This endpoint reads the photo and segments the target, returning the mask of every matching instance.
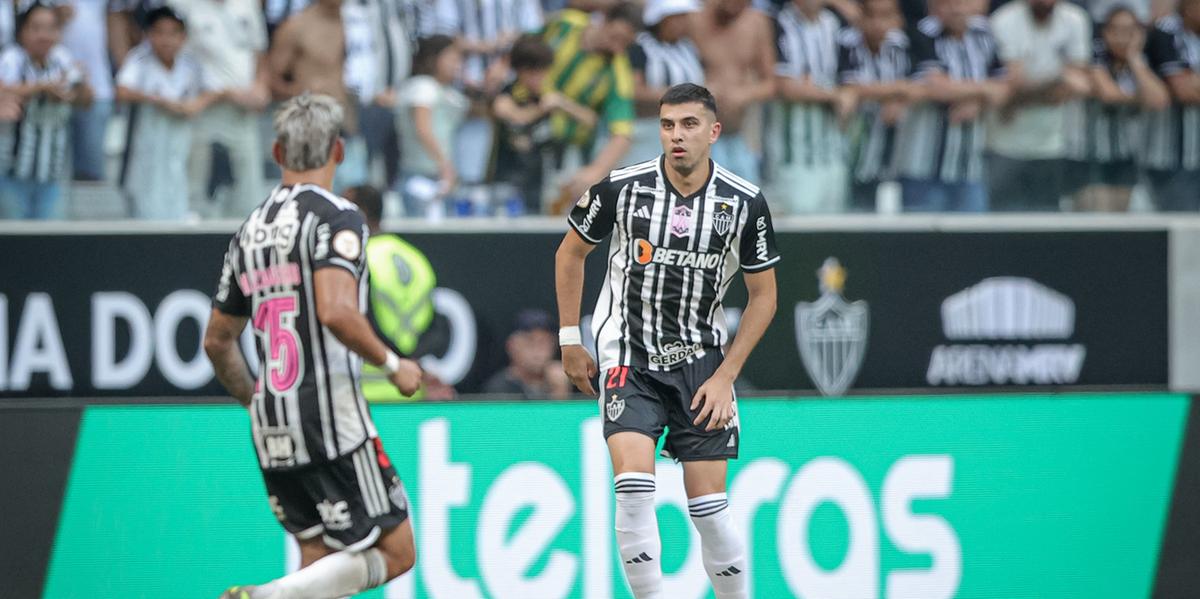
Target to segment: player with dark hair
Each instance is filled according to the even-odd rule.
[[[556,254],[556,282],[564,370],[581,391],[596,396],[592,380],[603,371],[600,399],[605,434],[615,474],[617,543],[628,581],[636,599],[662,598],[661,546],[655,512],[654,449],[666,428],[664,453],[682,462],[690,515],[701,537],[703,562],[718,599],[748,599],[746,554],[743,539],[733,527],[726,494],[727,460],[737,457],[740,432],[733,384],[777,309],[774,267],[780,260],[767,203],[759,189],[711,160],[710,152],[721,131],[715,100],[708,90],[692,83],[671,87],[660,101],[660,133],[664,154],[655,159],[615,170],[579,198],[568,219],[570,227]],[[611,233],[607,277],[592,318],[597,364],[582,345],[579,323],[585,256]],[[750,298],[727,354],[722,349],[729,337],[721,301],[739,266]]]
[[[252,436],[273,513],[299,543],[302,569],[264,585],[231,587],[222,599],[321,599],[343,597],[374,588],[412,568],[415,552],[406,493],[381,444],[359,385],[362,360],[385,369],[392,384],[409,396],[420,388],[421,369],[415,362],[401,358],[380,340],[364,315],[367,225],[355,205],[327,191],[344,153],[341,106],[332,97],[305,93],[284,103],[275,117],[276,140],[272,154],[283,169],[282,183],[251,214],[230,241],[203,344],[219,380],[249,412]],[[236,342],[247,323],[252,322],[261,370],[252,378]]]

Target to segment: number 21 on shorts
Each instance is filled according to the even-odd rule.
[[[621,366],[608,369],[607,378],[606,389],[612,389],[621,388],[625,386],[629,370],[629,366]]]

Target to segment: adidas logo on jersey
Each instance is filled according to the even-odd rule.
[[[636,210],[633,215],[635,218],[646,219],[651,218],[651,214],[648,206],[643,205]]]
[[[633,558],[624,562],[627,564],[635,564],[646,563],[654,560],[643,551],[640,555]]]

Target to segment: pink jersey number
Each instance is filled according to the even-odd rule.
[[[269,353],[267,365],[271,390],[277,393],[288,391],[295,385],[299,377],[300,367],[300,356],[296,332],[291,324],[298,312],[297,298],[293,296],[268,298],[259,304],[254,320],[254,328],[267,334]]]

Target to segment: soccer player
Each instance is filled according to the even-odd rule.
[[[661,546],[655,514],[654,448],[666,427],[665,454],[682,462],[691,518],[701,536],[703,562],[718,599],[747,599],[747,568],[744,545],[731,520],[726,497],[727,459],[737,458],[740,431],[733,383],[777,309],[774,267],[780,260],[767,203],[759,189],[710,160],[711,147],[722,132],[712,94],[700,85],[682,84],[670,88],[660,101],[660,135],[665,155],[614,171],[579,198],[568,219],[570,227],[556,254],[556,283],[564,370],[580,391],[596,395],[592,382],[599,370],[582,344],[578,326],[585,256],[611,232],[607,277],[593,316],[596,355],[605,374],[599,398],[615,477],[617,543],[628,582],[636,599],[661,598]],[[720,301],[740,266],[750,298],[727,355],[721,351],[729,337]]]
[[[228,599],[313,599],[343,597],[379,586],[410,569],[416,559],[406,493],[380,442],[359,385],[362,360],[383,368],[399,391],[410,396],[420,388],[421,368],[386,348],[363,314],[366,300],[365,243],[369,231],[357,207],[327,191],[345,151],[340,135],[343,108],[330,96],[302,94],[284,103],[275,117],[274,157],[283,170],[282,183],[251,214],[229,243],[204,344],[218,379],[249,411],[252,435],[273,513],[299,543],[303,569],[261,586],[232,587],[221,596]],[[235,343],[247,322],[252,322],[261,369],[253,379]]]

